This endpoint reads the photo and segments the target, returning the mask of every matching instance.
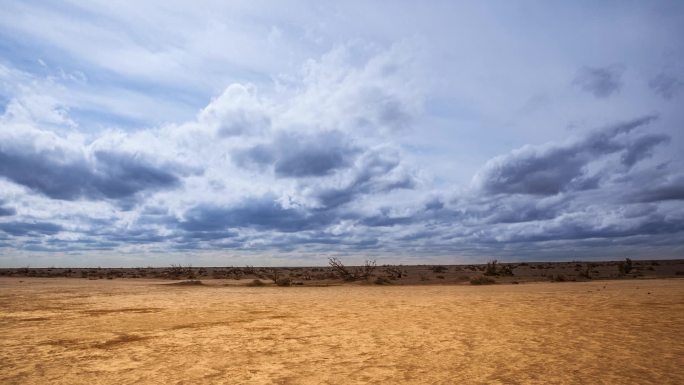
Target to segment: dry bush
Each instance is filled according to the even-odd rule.
[[[382,276],[378,276],[374,281],[375,284],[380,285],[386,285],[391,284],[391,281],[386,277]]]
[[[592,268],[591,264],[587,264],[585,268],[584,269],[580,271],[579,276],[584,278],[587,279],[592,279],[591,274],[591,268]]]
[[[630,273],[631,272],[633,268],[633,264],[631,259],[630,258],[626,258],[624,262],[620,262],[618,265],[619,272],[620,276],[623,276]]]
[[[267,270],[265,275],[270,279],[276,284],[281,277],[281,273],[279,269],[277,268],[273,268],[269,270]]]
[[[406,276],[406,272],[401,270],[400,268],[391,266],[386,266],[384,270],[387,275],[388,275],[390,279],[395,280],[400,279],[405,276]]]
[[[480,277],[473,278],[470,280],[470,284],[473,285],[482,285],[495,284],[496,282],[495,280],[484,276],[480,276]]]
[[[352,281],[370,278],[376,268],[376,260],[366,260],[362,267],[351,270],[345,266],[338,258],[333,257],[329,259],[329,264],[334,273],[341,278],[346,281]]]
[[[500,264],[497,260],[493,260],[488,262],[484,268],[484,276],[513,276],[513,267],[509,265]]]
[[[171,263],[171,267],[164,272],[164,274],[167,278],[174,279],[179,279],[183,277],[189,279],[193,279],[196,277],[191,265],[184,267],[180,264],[176,265]]]
[[[564,282],[567,280],[565,276],[561,274],[557,274],[549,277],[552,282]]]
[[[497,269],[497,265],[498,261],[496,260],[492,260],[486,264],[484,275],[489,276],[493,276],[498,275]]]
[[[254,279],[254,280],[247,284],[247,286],[254,287],[258,287],[265,286],[264,282],[258,279]]]

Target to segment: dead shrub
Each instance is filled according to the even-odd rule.
[[[483,276],[478,277],[470,279],[470,284],[473,285],[482,285],[495,284],[496,282],[494,279]]]
[[[376,268],[376,260],[366,260],[363,266],[351,270],[343,265],[340,259],[332,257],[334,258],[329,258],[329,264],[334,273],[341,278],[346,281],[354,281],[359,280],[366,279],[370,278]]]
[[[391,281],[386,277],[382,276],[378,276],[374,281],[374,284],[380,285],[384,285],[391,284]]]

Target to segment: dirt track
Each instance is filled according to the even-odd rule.
[[[356,383],[465,384],[554,384],[684,384],[684,279],[476,286],[354,286],[279,288],[274,287],[168,286],[157,281],[0,278],[0,384],[245,384],[352,384]]]

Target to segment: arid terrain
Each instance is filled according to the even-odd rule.
[[[257,279],[266,285],[277,283],[281,286],[317,286],[338,285],[342,283],[369,284],[413,285],[522,283],[544,281],[558,282],[571,281],[588,281],[598,279],[639,279],[684,277],[684,259],[662,260],[649,260],[595,261],[499,263],[495,260],[484,264],[454,265],[375,265],[373,260],[367,266],[345,266],[340,260],[332,259],[330,265],[313,267],[199,267],[172,265],[168,267],[98,268],[0,268],[0,277],[55,278],[113,279],[132,278],[175,280],[228,280],[228,284],[248,284]]]
[[[304,287],[247,286],[253,279],[208,279],[203,284],[179,285],[156,279],[105,279],[0,277],[0,384],[13,384],[461,384],[684,384],[684,278],[654,279],[586,280],[582,282],[527,282],[521,278],[521,284],[473,285],[397,285],[349,284]],[[432,280],[456,282],[458,275],[454,274]]]

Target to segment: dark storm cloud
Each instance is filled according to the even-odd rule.
[[[32,247],[26,247],[23,249],[38,251],[38,248],[42,248],[45,251],[50,251],[54,252],[61,251],[78,251],[101,250],[112,250],[122,245],[120,243],[93,239],[70,240],[68,241],[56,239],[47,239],[42,242],[42,245],[36,245]]]
[[[15,236],[31,236],[52,235],[57,233],[62,230],[61,226],[53,223],[45,222],[30,222],[15,221],[11,222],[6,222],[0,223],[0,230],[8,234]]]
[[[545,202],[537,199],[531,200],[506,199],[498,200],[486,208],[486,215],[482,218],[488,223],[494,224],[503,223],[517,223],[548,220],[556,218],[565,209],[564,202]]]
[[[182,232],[180,243],[187,244],[233,237],[238,235],[236,231],[242,229],[255,229],[262,232],[259,238],[260,242],[272,243],[282,249],[284,246],[269,238],[278,233],[296,233],[301,235],[295,240],[300,243],[313,243],[340,242],[320,234],[315,236],[308,233],[347,219],[364,221],[362,215],[339,207],[362,195],[381,193],[400,188],[409,188],[415,185],[411,176],[399,171],[400,159],[395,152],[384,150],[373,150],[362,155],[347,172],[347,176],[337,187],[321,187],[316,184],[307,185],[312,197],[321,203],[320,208],[285,207],[272,196],[250,198],[232,206],[227,207],[210,204],[200,204],[186,211],[182,219],[177,226]],[[376,218],[376,224],[370,216],[365,221],[370,226],[382,226],[382,218]],[[352,243],[350,247],[361,247],[361,243]]]
[[[16,210],[14,208],[8,207],[0,207],[0,216],[11,216],[16,214]]]
[[[116,242],[120,242],[126,244],[143,244],[163,242],[169,239],[171,237],[158,234],[154,230],[143,228],[138,228],[136,229],[129,229],[107,234],[105,238],[109,241]]]
[[[649,81],[649,87],[657,94],[667,100],[671,99],[679,93],[684,84],[682,81],[675,76],[671,74],[665,73],[661,73],[654,77]]]
[[[636,200],[640,202],[656,202],[665,201],[684,200],[684,177],[680,177],[676,179],[667,181],[657,186],[652,186],[653,183],[647,184],[639,191],[635,194]]]
[[[592,94],[598,98],[606,98],[619,91],[622,85],[621,78],[623,70],[620,66],[610,66],[608,67],[585,67],[580,70],[574,81],[574,84],[578,85],[581,89]]]
[[[415,186],[414,178],[410,175],[405,173],[398,173],[392,176],[392,172],[396,170],[400,164],[400,158],[395,154],[378,151],[370,151],[362,156],[357,165],[352,178],[346,183],[341,186],[330,188],[331,187],[322,188],[314,194],[316,199],[326,208],[334,208],[350,202],[360,195],[382,193],[397,189],[409,189]]]
[[[11,216],[16,214],[16,210],[14,208],[10,207],[4,206],[4,202],[1,198],[0,201],[0,217],[3,216]]]
[[[251,198],[231,207],[223,207],[212,205],[198,205],[187,211],[184,216],[184,220],[180,222],[180,228],[191,233],[219,231],[234,228],[254,228],[262,230],[271,230],[285,232],[293,232],[316,228],[329,223],[330,219],[328,214],[320,212],[310,212],[301,208],[286,208],[272,198]]]
[[[271,146],[260,144],[245,150],[236,152],[232,157],[235,163],[242,167],[252,167],[256,166],[256,168],[262,169],[269,166],[275,162],[275,151]]]
[[[417,218],[413,216],[390,216],[386,214],[382,214],[365,218],[359,222],[365,226],[374,227],[392,227],[392,226],[409,224],[415,222]]]
[[[88,162],[84,157],[71,155],[62,150],[40,151],[0,146],[0,175],[14,182],[54,199],[75,200],[80,198],[91,199],[99,199],[103,198],[116,199],[127,198],[141,191],[175,187],[179,182],[179,178],[169,170],[151,164],[135,155],[115,152],[95,152],[95,162]]]
[[[645,135],[638,138],[626,149],[622,156],[622,163],[630,167],[642,160],[653,155],[653,148],[658,145],[669,141],[670,137],[666,135],[650,134],[652,135]]]
[[[684,231],[684,218],[679,217],[669,218],[664,215],[656,213],[638,219],[632,223],[622,222],[604,226],[598,226],[590,222],[571,218],[565,220],[546,223],[530,231],[524,230],[516,233],[514,229],[511,234],[505,238],[504,242],[536,242],[601,238],[607,239],[614,238],[621,238],[642,235],[669,234]]]
[[[273,165],[276,176],[283,177],[318,177],[328,175],[337,170],[349,166],[359,151],[356,147],[349,143],[348,139],[338,132],[332,131],[308,135],[295,134],[289,133],[276,136],[272,143],[265,145],[257,145],[244,151],[236,153],[233,158],[237,164],[244,167],[252,165],[262,168]]]
[[[144,190],[151,190],[176,187],[179,183],[179,178],[169,170],[173,166],[167,166],[168,169],[154,166],[142,159],[130,154],[111,152],[95,152],[98,163],[97,172],[98,176],[93,184],[97,191],[108,198],[125,198]]]
[[[601,174],[592,174],[586,169],[588,164],[607,155],[622,152],[622,160],[624,164],[631,166],[650,155],[654,146],[665,142],[670,138],[663,135],[644,135],[633,141],[627,141],[619,136],[654,121],[655,117],[648,116],[607,128],[589,135],[584,139],[568,145],[526,146],[507,155],[495,158],[487,163],[478,174],[479,183],[484,191],[491,194],[512,194],[553,195],[566,191],[578,191],[598,188]]]

